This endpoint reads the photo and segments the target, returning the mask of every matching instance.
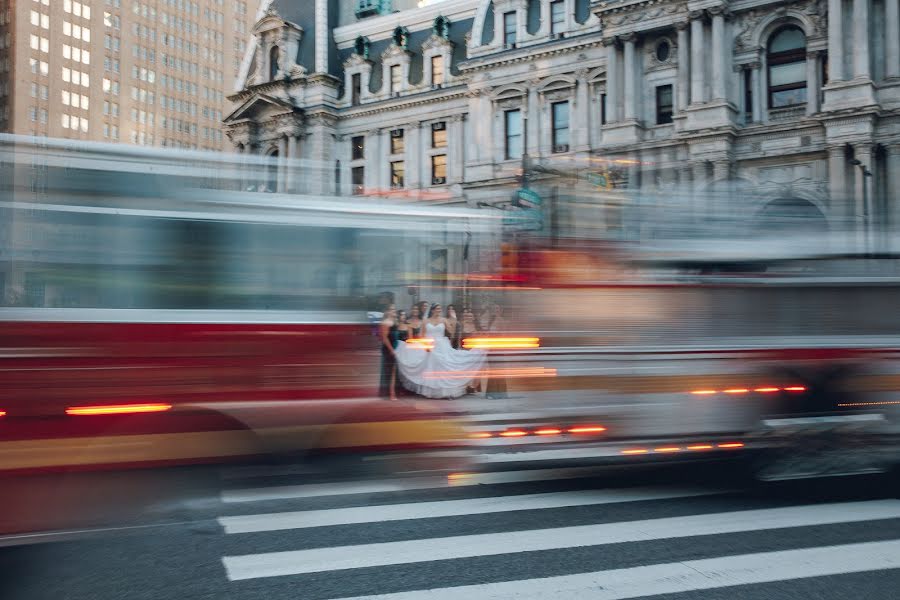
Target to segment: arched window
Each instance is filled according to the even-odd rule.
[[[274,81],[279,71],[279,48],[273,45],[269,52],[269,80]]]
[[[364,58],[368,59],[369,55],[369,47],[370,43],[368,39],[361,36],[356,39],[354,45],[354,53]]]
[[[407,29],[402,26],[398,26],[394,31],[392,37],[393,43],[398,46],[405,49],[408,47],[408,43],[409,33]]]
[[[444,39],[448,39],[449,35],[449,31],[450,23],[449,19],[441,15],[434,20],[433,27],[433,33],[437,36]]]
[[[804,32],[796,26],[786,26],[775,32],[770,39],[767,51],[769,108],[778,108],[804,104],[807,100],[806,61],[806,42]]]

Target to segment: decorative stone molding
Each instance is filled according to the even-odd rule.
[[[274,7],[270,5],[265,14],[254,26],[251,32],[257,38],[256,69],[250,81],[255,84],[259,84],[270,81],[302,77],[307,70],[296,62],[300,44],[304,31],[302,27],[281,18]],[[271,65],[273,48],[277,48],[277,65]]]

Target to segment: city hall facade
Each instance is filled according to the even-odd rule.
[[[224,127],[237,152],[279,158],[263,188],[272,191],[336,194],[377,194],[482,207],[507,205],[524,169],[528,187],[549,198],[560,187],[667,202],[694,215],[722,215],[751,222],[762,214],[800,215],[824,228],[862,230],[895,227],[900,221],[896,190],[900,188],[900,17],[897,0],[445,0],[394,2],[393,11],[383,15],[374,0],[274,0],[262,8]],[[303,176],[293,159],[321,167],[317,177]]]

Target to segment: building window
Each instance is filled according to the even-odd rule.
[[[516,24],[517,16],[515,11],[509,12],[503,14],[504,34],[504,46],[513,46],[516,42],[517,29]]]
[[[439,86],[444,84],[444,61],[443,56],[431,56],[432,78],[432,86]]]
[[[555,36],[564,31],[566,18],[565,11],[565,0],[554,0],[550,5],[551,28],[550,33]]]
[[[656,87],[656,124],[667,124],[672,123],[673,111],[673,86],[670,84]]]
[[[360,160],[364,159],[365,143],[365,136],[354,136],[351,140],[352,150],[351,152],[352,160]]]
[[[657,44],[655,51],[655,55],[658,62],[663,63],[667,62],[670,56],[671,50],[671,46],[667,40],[662,40]]]
[[[603,93],[600,96],[600,119],[601,125],[605,125],[607,122],[607,94]]]
[[[447,157],[444,153],[440,155],[433,155],[431,158],[432,180],[431,179],[432,185],[442,185],[446,183],[447,171]]]
[[[505,158],[510,159],[521,158],[523,151],[523,134],[521,113],[520,109],[506,110],[504,114],[505,138]]]
[[[394,161],[390,163],[391,188],[400,188],[404,187],[404,183],[405,165],[404,161]]]
[[[787,26],[777,31],[769,41],[767,53],[769,96],[769,108],[777,108],[797,105],[806,103],[807,97],[806,66],[806,50],[805,37],[801,29],[795,26]]]
[[[269,81],[274,81],[275,80],[279,70],[278,60],[279,58],[279,49],[277,46],[273,46],[270,50],[269,55]]]
[[[431,148],[445,148],[447,145],[447,137],[446,122],[437,122],[432,124],[431,129]]]
[[[352,75],[351,80],[351,102],[353,106],[359,105],[360,101],[361,91],[361,74],[357,73]]]
[[[351,168],[352,190],[353,195],[360,195],[364,193],[365,168],[361,166]]]
[[[402,154],[405,150],[405,145],[404,130],[400,129],[390,131],[390,148],[391,154]]]
[[[569,152],[569,101],[555,102],[551,106],[552,128],[552,152]]]
[[[392,65],[389,72],[390,74],[390,86],[389,93],[394,94],[399,92],[401,87],[401,65]]]
[[[751,69],[744,69],[743,74],[744,98],[744,114],[745,122],[749,123],[753,121],[753,100],[752,77],[752,73]]]

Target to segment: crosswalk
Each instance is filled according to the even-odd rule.
[[[572,469],[491,473],[450,480],[422,479],[253,486],[251,480],[230,479],[222,493],[218,522],[223,533],[221,564],[237,598],[245,585],[256,591],[272,586],[267,597],[279,598],[278,589],[307,591],[304,598],[405,600],[467,598],[563,598],[620,599],[873,572],[888,573],[900,584],[900,499],[893,497],[788,498],[749,494],[723,486],[673,482],[653,486],[629,484],[609,486],[589,471]]]

